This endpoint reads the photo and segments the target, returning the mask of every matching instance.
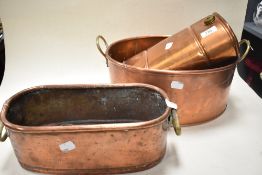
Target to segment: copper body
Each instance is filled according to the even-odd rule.
[[[183,125],[190,125],[210,120],[215,118],[221,114],[226,108],[229,91],[234,72],[236,66],[236,62],[228,62],[226,65],[216,68],[201,70],[188,70],[182,71],[160,70],[145,69],[123,64],[124,58],[129,58],[141,51],[146,49],[167,38],[166,36],[147,36],[141,37],[130,38],[118,41],[110,45],[107,49],[105,55],[108,62],[109,70],[112,83],[144,83],[154,85],[164,90],[168,95],[170,99],[178,105],[178,112],[180,123]]]
[[[44,173],[55,174],[59,173],[66,174],[80,173],[91,174],[106,174],[132,172],[146,169],[155,165],[163,158],[166,150],[166,139],[168,124],[167,122],[170,110],[165,103],[167,96],[161,89],[150,85],[131,84],[129,85],[85,85],[63,86],[41,86],[25,90],[15,95],[8,100],[3,107],[1,115],[1,119],[6,128],[14,150],[18,160],[22,167],[29,170]],[[75,148],[70,147],[65,150],[61,150],[60,145],[69,141],[73,143]]]
[[[149,48],[126,60],[125,63],[131,65],[138,67],[154,69],[177,70],[183,70],[202,69],[211,68],[226,61],[235,60],[239,57],[239,48],[238,44],[237,39],[232,30],[228,24],[218,13],[214,13],[214,14],[200,20],[189,27],[165,39]]]

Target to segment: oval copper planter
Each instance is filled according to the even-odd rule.
[[[221,114],[225,109],[227,105],[227,101],[230,87],[236,65],[236,62],[227,62],[221,65],[216,68],[200,70],[179,70],[175,71],[171,70],[160,70],[146,69],[128,65],[121,63],[127,58],[129,58],[138,53],[152,46],[168,37],[166,36],[149,36],[129,38],[112,43],[107,49],[104,54],[99,44],[99,39],[103,39],[107,46],[105,39],[98,35],[97,44],[99,50],[106,58],[107,63],[109,67],[110,76],[113,83],[144,83],[154,85],[164,90],[172,101],[176,102],[178,106],[178,113],[181,125],[191,125],[207,121],[215,118]]]
[[[128,85],[88,85],[40,86],[25,90],[11,97],[4,105],[1,114],[1,119],[6,129],[19,163],[26,169],[38,172],[55,174],[59,173],[66,174],[80,173],[99,174],[107,174],[132,172],[146,169],[151,167],[158,163],[164,156],[166,149],[166,140],[170,117],[170,108],[166,106],[165,99],[168,98],[164,91],[156,87],[150,85],[136,84]],[[1,125],[0,132],[3,128]]]

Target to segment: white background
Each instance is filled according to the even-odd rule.
[[[98,0],[94,1],[70,0],[0,0],[0,16],[4,25],[6,52],[6,72],[0,90],[0,105],[13,94],[21,90],[35,85],[48,84],[63,84],[110,83],[109,76],[105,61],[96,48],[95,39],[98,34],[102,34],[109,43],[121,39],[133,36],[148,35],[158,35],[173,34],[215,11],[219,12],[228,22],[232,27],[239,40],[243,26],[247,0],[190,0],[186,1],[180,0],[164,0],[160,1],[146,0]],[[262,107],[261,100],[239,77],[236,71],[231,88],[227,109],[223,115],[212,121],[201,125],[183,128],[182,136],[176,137],[171,129],[168,138],[167,154],[162,162],[153,168],[136,174],[165,175],[171,174],[184,175],[194,174],[199,175],[207,174],[218,175],[224,174],[241,175],[262,175],[262,116],[261,111]],[[0,175],[10,175],[35,174],[22,169],[18,163],[14,154],[9,139],[0,145]]]

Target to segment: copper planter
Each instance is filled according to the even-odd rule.
[[[1,119],[6,129],[19,163],[26,169],[37,172],[57,174],[57,173],[70,174],[76,173],[95,174],[105,173],[106,174],[132,172],[146,169],[155,165],[163,158],[166,150],[166,142],[167,130],[169,126],[170,114],[171,109],[166,106],[165,100],[168,96],[160,89],[151,85],[135,84],[128,85],[104,85],[42,86],[36,87],[22,91],[12,97],[4,104],[1,115]]]
[[[227,101],[230,87],[237,61],[225,62],[217,67],[211,69],[197,70],[179,70],[175,71],[171,70],[158,70],[141,68],[123,64],[123,61],[167,38],[167,36],[149,36],[124,39],[113,43],[107,48],[105,54],[101,49],[99,43],[101,38],[107,46],[108,45],[103,37],[98,36],[97,41],[97,46],[101,53],[105,56],[109,69],[111,80],[114,83],[144,83],[154,85],[164,90],[172,101],[176,102],[178,106],[178,113],[181,125],[190,125],[210,120],[215,118],[221,114],[225,109],[227,105]]]

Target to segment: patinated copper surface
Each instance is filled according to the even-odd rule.
[[[125,63],[131,65],[138,67],[154,69],[177,70],[183,70],[202,69],[211,68],[227,61],[234,61],[240,56],[239,52],[239,48],[237,39],[233,31],[227,22],[217,13],[213,13],[213,14],[209,16],[204,18],[179,32],[167,38],[147,49],[126,60]]]
[[[95,174],[105,173],[106,174],[132,172],[146,169],[153,166],[159,162],[165,154],[166,148],[166,138],[168,126],[168,117],[171,109],[166,106],[165,99],[168,98],[164,91],[151,85],[131,84],[129,85],[88,85],[42,86],[31,88],[20,92],[12,97],[4,104],[1,115],[1,119],[6,128],[14,150],[18,160],[25,169],[38,172],[55,174],[59,173],[68,174],[76,173]],[[60,148],[61,144],[67,143],[71,141],[71,149],[69,144],[65,150]],[[75,147],[72,148],[72,142]]]
[[[210,120],[215,118],[221,114],[225,110],[227,103],[230,86],[236,65],[236,61],[226,62],[211,69],[199,70],[187,70],[183,71],[163,70],[155,70],[136,67],[125,64],[122,62],[127,58],[129,58],[136,54],[140,51],[148,48],[166,38],[166,36],[146,36],[144,37],[138,37],[121,40],[111,44],[107,49],[105,53],[108,63],[111,80],[114,83],[133,83],[135,82],[151,84],[161,88],[166,92],[171,100],[177,103],[180,123],[184,125],[190,125]]]

